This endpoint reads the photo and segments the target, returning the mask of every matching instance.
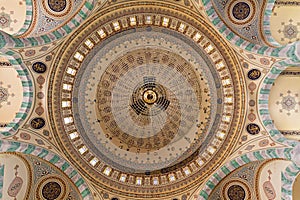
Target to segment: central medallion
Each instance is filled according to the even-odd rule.
[[[167,98],[166,90],[163,86],[156,82],[156,77],[152,76],[148,76],[150,77],[143,77],[143,81],[140,85],[142,86],[137,86],[132,95],[131,102],[131,107],[136,113],[138,115],[142,114],[147,116],[152,115],[156,115],[161,111],[165,111],[168,107],[170,103],[170,102]]]
[[[68,39],[62,47],[54,63],[49,104],[56,139],[70,160],[89,175],[88,179],[94,182],[105,191],[112,190],[125,196],[141,198],[160,198],[162,190],[164,197],[194,186],[194,182],[200,182],[206,178],[203,174],[211,174],[230,152],[238,138],[240,127],[243,100],[241,79],[237,77],[240,67],[232,51],[224,46],[225,42],[204,22],[185,18],[167,10],[164,15],[161,8],[147,10],[146,14],[140,13],[145,8],[139,7],[139,12],[111,15],[109,19],[97,18],[96,22],[87,23],[86,31],[79,31],[76,37]],[[122,18],[117,21],[117,15]],[[185,187],[181,187],[184,181]]]
[[[177,161],[184,151],[178,149],[177,154],[179,155],[169,158],[165,157],[163,152],[170,152],[170,148],[176,149],[173,145],[180,146],[181,141],[184,137],[194,141],[186,146],[191,152],[183,157],[188,156],[198,148],[197,140],[202,131],[197,126],[197,121],[201,121],[205,127],[205,125],[210,116],[201,111],[201,101],[204,100],[201,96],[201,88],[205,87],[205,83],[186,60],[177,54],[158,48],[139,48],[139,49],[127,52],[116,60],[112,61],[103,73],[98,83],[97,94],[97,117],[100,127],[111,140],[109,141],[121,150],[125,149],[128,153],[124,155],[125,159],[131,153],[136,153],[141,154],[136,162],[140,163],[141,169],[154,170],[159,169],[157,164],[151,166],[150,161],[158,160],[164,158],[164,162],[168,164]],[[149,156],[141,156],[146,152]],[[194,131],[200,133],[195,136]],[[143,162],[148,164],[144,166]]]
[[[157,102],[157,95],[155,91],[151,90],[148,90],[144,92],[143,97],[144,102],[148,104],[153,104]]]

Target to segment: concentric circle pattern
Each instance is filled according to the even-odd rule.
[[[230,22],[234,23],[232,24],[242,25],[248,23],[252,20],[253,20],[256,14],[257,8],[257,2],[254,0],[247,0],[243,1],[239,0],[233,0],[226,6],[227,14]]]
[[[250,188],[250,187],[248,184],[241,180],[232,180],[230,181],[224,185],[223,189],[222,194],[223,199],[228,200],[242,200],[251,199],[252,195]]]
[[[207,122],[210,118],[210,110],[211,96],[216,101],[216,96],[211,94],[205,75],[197,73],[187,61],[177,54],[162,49],[163,45],[160,40],[153,41],[152,37],[168,37],[167,35],[156,32],[145,32],[141,29],[141,33],[129,34],[112,41],[112,44],[126,42],[134,40],[133,46],[127,46],[128,52],[124,54],[120,46],[114,48],[115,52],[122,52],[121,56],[116,61],[109,55],[102,58],[99,63],[112,60],[106,69],[102,70],[103,64],[96,64],[102,50],[95,49],[96,53],[89,63],[82,63],[87,65],[83,71],[79,70],[79,75],[84,74],[75,82],[79,85],[74,94],[84,94],[84,96],[78,96],[78,104],[74,105],[75,111],[79,105],[79,113],[86,112],[79,120],[75,116],[75,121],[82,125],[83,132],[94,133],[85,135],[88,144],[95,143],[90,147],[96,151],[104,147],[111,152],[105,153],[104,149],[96,154],[103,155],[102,159],[114,158],[107,162],[119,168],[143,172],[157,170],[167,167],[172,163],[181,161],[184,153],[186,157],[193,153],[203,141],[205,137],[202,130],[207,129]],[[145,49],[140,47],[151,41],[152,47],[157,43],[156,48],[150,47]],[[144,35],[143,39],[135,40],[136,35]],[[149,101],[148,97],[150,93],[154,94]],[[99,123],[94,123],[95,119],[99,119]],[[93,141],[101,142],[103,144],[99,145]],[[94,100],[89,97],[96,96]],[[201,87],[203,95],[201,99]],[[152,103],[152,99],[158,99]],[[121,167],[118,163],[124,163]],[[198,71],[202,70],[199,65]],[[92,72],[88,73],[90,67]],[[203,60],[199,62],[205,64]],[[216,92],[216,87],[212,86]],[[87,121],[84,116],[88,116]],[[188,149],[190,153],[185,153]],[[130,161],[135,161],[133,165]],[[106,47],[110,48],[108,43]],[[214,108],[214,116],[216,111]]]
[[[250,12],[250,7],[247,3],[243,2],[238,2],[238,3],[234,5],[232,13],[235,18],[239,20],[243,20],[247,18],[249,16]]]
[[[70,191],[70,188],[67,186],[64,178],[54,175],[54,176],[47,174],[49,175],[44,175],[39,181],[36,188],[34,188],[36,193],[35,199],[41,200],[42,199],[52,200],[61,199],[67,199],[67,197]]]
[[[196,75],[187,64],[185,60],[170,52],[154,49],[138,49],[120,58],[121,61],[113,62],[106,70],[102,76],[98,86],[97,97],[98,101],[98,118],[103,120],[99,123],[103,130],[107,130],[112,138],[118,138],[116,145],[125,145],[128,151],[136,153],[144,153],[152,151],[159,150],[170,143],[175,137],[180,138],[191,129],[192,125],[196,121],[200,108],[199,104],[200,100],[200,86]],[[126,59],[132,59],[132,62],[126,62]],[[185,74],[178,73],[183,71]]]
[[[56,139],[76,166],[88,172],[88,178],[97,183],[104,189],[113,190],[120,194],[142,198],[148,197],[166,196],[185,189],[181,186],[193,187],[193,182],[202,180],[218,165],[231,150],[237,138],[242,119],[243,89],[237,78],[240,74],[238,63],[213,30],[201,20],[189,19],[180,15],[173,16],[171,10],[153,6],[149,9],[144,6],[136,8],[132,5],[128,11],[115,8],[115,12],[103,18],[97,16],[75,33],[77,39],[70,38],[61,48],[54,68],[55,74],[51,79],[52,83],[49,105],[52,110],[52,127],[57,130]]]
[[[244,200],[246,195],[246,192],[245,191],[241,186],[237,185],[233,185],[229,187],[228,192],[228,196],[230,200]]]
[[[48,182],[47,185],[46,183],[42,189],[42,194],[44,198],[51,200],[57,199],[60,195],[61,191],[61,188],[59,184],[55,182]]]
[[[190,47],[175,37],[160,32],[160,30],[149,30],[141,29],[134,33],[124,32],[124,36],[111,39],[104,48],[96,46],[90,53],[91,57],[85,59],[75,81],[74,96],[79,102],[73,105],[74,113],[86,113],[75,117],[75,121],[87,144],[94,144],[87,147],[92,151],[106,159],[108,164],[129,172],[143,172],[163,169],[173,164],[178,163],[196,151],[206,138],[205,132],[209,128],[207,122],[222,108],[221,104],[211,110],[211,101],[216,102],[221,96],[220,88],[218,96],[213,74],[211,74],[212,66],[208,67],[205,61],[201,58],[196,58],[197,53],[193,51],[195,63],[191,64],[179,54],[179,49],[173,51],[169,44],[176,45],[184,55],[189,55],[187,51]],[[158,99],[152,103],[145,94],[153,93],[152,98]],[[105,52],[107,50],[112,50],[117,58]]]
[[[67,2],[66,4],[66,0],[48,0],[48,4],[51,10],[52,10],[56,12],[60,12],[64,10],[66,6]]]
[[[43,11],[47,14],[47,17],[55,18],[56,19],[60,19],[63,17],[68,17],[68,16],[71,12],[74,6],[75,2],[71,0],[41,0],[41,3]]]

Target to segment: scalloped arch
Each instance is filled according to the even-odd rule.
[[[299,142],[285,138],[281,133],[275,126],[270,115],[269,109],[268,105],[270,92],[273,85],[276,79],[284,69],[289,66],[293,65],[294,63],[288,60],[284,61],[280,61],[274,64],[272,68],[265,78],[264,79],[260,87],[259,91],[258,100],[258,104],[259,116],[265,128],[273,140],[274,140],[280,143],[294,147],[298,144],[299,144]]]
[[[88,186],[83,178],[74,167],[70,166],[72,165],[56,154],[52,152],[41,147],[38,147],[32,144],[28,144],[20,142],[14,142],[10,141],[0,140],[0,152],[17,152],[25,154],[33,155],[43,159],[51,163],[60,169],[67,175],[78,188],[83,199],[84,200],[93,200],[93,197],[91,192]]]
[[[12,51],[4,49],[0,49],[0,53],[6,57],[17,72],[22,84],[23,90],[23,97],[20,109],[19,110],[12,122],[11,122],[3,129],[5,130],[0,132],[0,138],[1,138],[13,135],[18,129],[22,123],[26,118],[31,108],[33,99],[33,88],[32,79],[29,73],[20,56],[16,53]]]
[[[282,46],[272,37],[271,33],[270,24],[270,20],[272,13],[273,8],[276,0],[268,0],[268,2],[267,2],[263,18],[263,29],[264,35],[269,43],[273,45],[274,46]]]
[[[64,37],[71,32],[81,24],[91,13],[95,5],[95,1],[93,0],[86,0],[82,7],[76,15],[60,28],[51,32],[48,34],[41,35],[36,37],[16,37],[6,33],[2,31],[0,31],[0,48],[13,48],[28,47],[37,46],[50,43]],[[24,31],[25,29],[21,30]]]
[[[26,32],[29,28],[32,22],[33,16],[33,5],[32,0],[26,0],[26,15],[24,23],[22,27],[18,32],[13,35],[16,36],[17,36],[22,34]]]
[[[0,14],[3,20],[1,24],[0,29],[5,32],[14,36],[17,36],[22,34],[27,31],[32,23],[33,17],[33,1],[31,0],[25,0],[21,1],[17,0],[13,0],[9,1],[2,1],[1,4],[1,12]]]
[[[218,183],[230,173],[236,169],[248,163],[255,161],[266,160],[274,158],[281,158],[291,160],[291,152],[294,148],[284,148],[278,149],[273,148],[269,149],[266,149],[247,153],[243,155],[233,159],[222,166],[220,168],[217,172],[213,174],[210,178],[205,184],[199,195],[198,200],[208,200],[209,196]],[[294,174],[300,170],[296,165],[292,164],[293,165],[288,166],[285,171],[282,175],[282,194],[285,199],[292,199],[291,184],[296,177]]]
[[[238,47],[247,51],[261,55],[276,57],[288,58],[294,63],[300,63],[300,42],[297,42],[283,46],[274,47],[266,46],[255,44],[243,39],[234,33],[230,28],[225,25],[218,15],[214,8],[213,4],[211,0],[202,0],[203,5],[209,19],[213,24],[226,39],[234,45]],[[274,5],[274,0],[269,0],[268,3],[266,13],[265,11],[264,23],[269,23],[269,17],[270,13]],[[266,29],[267,33],[269,30],[267,27]],[[268,36],[271,41],[270,34],[269,34]]]

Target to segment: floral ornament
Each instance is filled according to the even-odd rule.
[[[293,111],[297,113],[298,111],[298,106],[296,105],[300,105],[300,101],[299,103],[298,98],[299,95],[296,93],[297,94],[292,94],[292,93],[289,89],[287,92],[287,95],[281,94],[280,93],[281,101],[277,101],[276,104],[278,105],[280,104],[282,108],[279,110],[282,114],[283,111],[286,111],[286,113],[289,117],[291,115]]]
[[[7,103],[5,104],[10,105],[9,97],[11,96],[11,97],[15,96],[14,93],[9,93],[9,88],[11,88],[10,84],[9,86],[8,84],[7,87],[5,87],[3,86],[3,82],[0,82],[0,109],[3,105],[3,103]]]

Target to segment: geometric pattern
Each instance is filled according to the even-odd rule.
[[[60,156],[57,155],[57,154],[50,151],[41,147],[36,146],[32,144],[23,143],[14,141],[0,140],[0,152],[19,152],[25,154],[36,156],[42,159],[51,163],[57,167],[65,173],[77,187],[81,195],[83,200],[89,200],[93,199],[91,192],[88,187],[83,178],[73,166]],[[0,169],[0,174],[1,172],[1,167]]]
[[[33,18],[33,7],[32,2],[33,4],[32,0],[22,0],[25,1],[26,5],[26,15],[24,23],[22,27],[18,32],[13,35],[17,36],[20,35],[26,32],[29,28],[32,22]],[[23,2],[19,2],[19,4],[23,4]]]
[[[278,31],[278,32],[281,36],[281,37],[280,41],[286,43],[291,43],[299,40],[300,22],[295,23],[293,19],[291,19],[290,18],[289,23],[281,22],[282,27]]]
[[[70,66],[67,70],[66,68],[65,75],[66,73],[68,77],[72,77],[76,75],[81,73],[76,71],[75,68],[78,69],[80,66],[79,62],[81,63],[81,60],[84,64],[85,60],[84,59],[85,55],[89,56],[87,51],[86,51],[89,46],[90,46],[92,38],[93,39],[93,43],[95,39],[97,42],[97,38],[92,37],[93,35],[91,35],[91,38],[91,39],[87,40],[86,39],[85,46],[82,46],[83,48],[80,47],[80,53],[78,49],[78,52],[75,51],[71,53],[74,53],[74,56],[72,56],[72,59],[74,59],[74,62],[72,62],[72,68],[71,65],[67,65]],[[71,104],[68,105],[68,102],[65,100],[69,100],[66,98],[70,98],[72,99],[71,95],[70,96],[66,96],[61,104],[56,104],[62,107],[64,111],[60,116],[61,117],[63,117],[64,118],[60,121],[63,121],[64,124],[66,124],[66,127],[73,126],[73,124],[76,120],[76,114],[74,118],[70,115],[72,115],[72,111],[70,107],[70,105],[73,105],[78,104],[75,102],[75,98],[73,99],[74,101],[72,102],[70,101]],[[82,154],[82,159],[84,159],[88,157],[89,159],[88,167],[92,167],[94,166],[93,163],[98,163],[103,164],[97,161],[101,159],[97,159],[96,161],[93,160],[94,156],[94,155],[92,151],[87,151],[88,146],[84,146],[85,144],[78,140],[80,139],[79,137],[77,141],[76,139],[76,144],[78,148],[78,152]],[[207,47],[205,46],[206,51],[212,53],[209,55],[215,55],[213,56],[217,57],[218,53],[217,55],[218,52],[212,52],[213,47],[211,43],[211,47],[208,43],[208,39],[204,41],[204,36],[199,33],[197,34],[195,33],[195,35],[188,36],[192,38],[194,42],[195,41],[199,41],[201,39],[201,35],[202,37],[203,45],[207,44]],[[177,33],[177,30],[183,30],[181,29],[188,27],[186,26],[191,27],[191,30],[196,32],[197,31],[199,30],[193,28],[192,30],[193,25],[192,27],[191,25],[186,23],[181,23],[177,18],[175,22],[175,17],[174,20],[172,24],[169,25],[172,26],[173,31],[175,28],[176,32],[172,33],[172,35],[176,35],[174,34]],[[125,178],[125,181],[129,180],[132,185],[138,185],[147,184],[149,183],[145,181],[148,181],[146,176],[149,176],[149,175],[146,174],[145,179],[143,174],[139,175],[144,179],[137,179],[141,177],[139,177],[135,178],[133,175],[126,180]],[[124,26],[129,22],[129,18],[128,16],[128,20],[117,21],[111,26],[104,26],[105,28],[110,27],[114,27],[114,29],[119,30],[119,27],[127,27],[129,26]],[[167,183],[171,183],[172,181],[177,181],[178,179],[178,182],[182,180],[185,175],[184,173],[183,176],[178,175],[179,178],[175,177],[176,176],[162,177],[165,178],[160,180],[162,180],[159,184],[162,182],[163,184],[163,181]],[[113,169],[107,168],[103,168],[103,171],[101,170],[102,174],[100,175],[104,174],[106,177],[110,177],[114,178],[114,174],[119,173],[119,172]],[[72,83],[71,81],[65,82],[65,78],[64,80],[63,78],[64,82],[62,82],[66,85],[61,85],[64,91],[71,91],[73,87],[74,88],[76,87],[76,88],[80,87],[80,84],[76,85],[76,86],[72,87]],[[174,44],[168,41],[164,38],[164,40],[160,39],[161,40],[160,43],[164,43],[168,44],[166,46],[167,48],[171,48],[176,49],[171,51],[177,51],[179,45],[172,45]],[[144,38],[148,38],[144,35],[149,34],[150,34],[151,31],[158,29],[157,27],[153,25],[154,28],[150,29],[151,28],[147,28],[145,32],[147,33],[143,33],[142,37],[137,37],[142,39],[145,40]],[[228,79],[227,77],[223,79],[222,78],[223,82],[217,87],[221,87],[222,85],[226,85],[226,88],[229,88],[230,87],[229,83],[232,83],[226,80],[230,80],[228,75]],[[122,46],[123,48],[127,48],[128,49],[130,45],[134,45],[137,43],[135,42],[129,42],[132,40],[127,40],[125,44],[124,42],[125,46],[119,43],[116,44]],[[96,33],[99,35],[95,35],[96,36],[100,35],[100,37],[105,35],[105,37],[108,37],[108,34],[112,34],[110,33],[114,31],[113,30],[110,32],[106,32],[104,33],[102,29],[98,29],[100,30]],[[75,132],[72,132],[76,130],[74,128],[78,128],[74,126],[75,127],[71,129],[70,130],[69,135],[66,135],[70,137],[70,138],[77,137],[78,130],[75,134]],[[127,62],[128,58],[126,56],[126,60],[125,57],[122,62],[123,62],[125,67],[123,67],[123,69],[120,67],[116,67],[118,65],[113,65],[117,68],[121,70],[126,69],[128,68],[126,66]],[[135,14],[135,16],[131,18],[130,19],[132,23],[135,23],[135,20],[138,21],[135,19],[148,19],[144,16],[143,16],[140,18],[138,14],[138,18]],[[220,66],[220,62],[217,58],[214,58],[216,63],[219,63],[218,67],[221,68],[218,70],[222,70],[225,67],[223,62]],[[162,27],[166,22],[167,24],[166,20],[170,20],[170,21],[174,19],[172,18],[166,18],[169,16],[163,16],[159,19],[161,20],[163,19],[165,20],[162,24]],[[213,154],[214,153],[214,149],[212,148],[210,148],[210,152],[206,153],[208,154],[203,154],[207,157]],[[200,164],[201,167],[201,164],[203,161],[199,159],[196,164],[191,166],[196,166],[193,168],[197,168]],[[222,117],[222,120],[228,124],[229,122],[230,124],[230,120],[229,118],[225,116],[226,117]],[[230,96],[226,99],[226,104],[232,104],[232,98],[229,98]],[[118,51],[113,51],[115,49],[113,47],[111,52],[115,54],[114,55],[110,57],[117,57],[116,55],[118,52]],[[93,101],[91,105],[95,104],[94,102],[97,102],[97,100],[102,100],[97,98],[96,97],[96,101],[93,100],[95,99],[89,99]],[[88,79],[84,79],[87,83],[93,85],[93,82],[89,81]],[[119,178],[114,180],[116,181],[114,182],[120,183],[118,182],[123,182],[121,178],[121,181]],[[138,62],[138,59],[133,59],[130,57],[129,57],[130,59],[129,60],[134,60],[131,62]],[[146,23],[153,23],[154,25],[154,20],[155,19],[153,16],[152,21],[149,22],[145,21]],[[156,183],[151,180],[149,180],[150,184],[156,185]],[[220,131],[219,134],[219,138],[223,138],[224,137]],[[194,62],[194,59],[191,59],[192,57],[190,58],[189,54],[188,55],[191,61],[189,62]],[[138,35],[139,32],[141,32],[141,30],[137,30],[139,31],[135,34],[135,36]],[[180,54],[186,55],[187,53],[186,53],[182,51]],[[97,120],[92,121],[97,125]],[[172,189],[175,188],[174,184],[172,183]],[[158,59],[155,56],[155,61],[156,63]],[[153,176],[155,175],[156,177],[156,174],[150,174],[150,176]],[[145,60],[144,57],[141,57],[141,60]],[[111,148],[112,151],[115,151],[115,148]],[[197,43],[197,45],[202,45],[202,43]],[[87,92],[92,91],[88,89],[88,90],[84,91]],[[59,95],[51,95],[54,97],[56,96],[57,97]],[[117,173],[110,173],[112,172],[111,169],[112,170]],[[111,76],[111,77],[113,80],[115,76]],[[141,190],[137,192],[139,192],[145,188],[138,189]],[[161,25],[159,24],[161,23],[157,23],[157,26]],[[103,66],[105,65],[101,65],[103,70],[104,67]],[[102,134],[99,134],[99,137],[101,136],[102,138]],[[217,141],[214,145],[218,145]],[[149,42],[149,44],[153,45],[154,44]],[[66,43],[65,42],[66,46],[70,44]],[[121,51],[119,51],[120,52],[124,53],[124,55],[126,55],[125,53]],[[226,92],[228,92],[228,89],[226,89],[225,93]],[[106,62],[106,59],[104,59],[102,60]],[[175,24],[173,29],[173,23]],[[164,31],[166,32],[166,30],[164,27]],[[58,111],[57,113],[56,111],[57,115],[59,115]],[[173,174],[169,173],[169,175],[173,175]],[[97,76],[95,79],[96,83],[97,82],[96,80]],[[122,37],[120,36],[120,34],[118,38]],[[153,55],[152,53],[148,55]],[[79,61],[77,65],[76,62]],[[90,65],[92,66],[96,67],[94,65]],[[93,134],[97,136],[98,136],[97,134]],[[100,74],[98,73],[99,76],[100,78]],[[85,102],[83,101],[78,101],[81,102]],[[66,115],[62,114],[65,113],[66,113]],[[126,153],[128,154],[128,152],[123,152]],[[152,190],[151,193],[154,193]],[[69,47],[65,47],[66,49]],[[192,51],[192,49],[188,51]],[[159,56],[162,54],[158,54]],[[173,59],[174,59],[173,55],[172,58]],[[176,64],[177,66],[177,62],[175,62]],[[110,112],[108,109],[106,110]],[[108,138],[108,139],[110,140],[109,136]],[[174,172],[175,170],[174,168],[174,170],[172,169]],[[178,174],[180,173],[178,170]],[[158,15],[157,13],[154,14]],[[125,35],[124,31],[123,34]],[[98,167],[97,165],[95,168]],[[178,26],[175,25],[179,24],[178,25]],[[198,38],[199,36],[200,38],[200,39]],[[144,46],[148,44],[143,45]],[[64,47],[63,45],[62,49]],[[161,72],[162,74],[164,73],[162,72]],[[135,80],[133,79],[132,79],[133,81]],[[55,93],[57,94],[59,92]],[[226,112],[228,112],[227,109]],[[167,172],[164,173],[167,174]],[[140,22],[143,23],[145,22]],[[130,25],[133,26],[135,25]],[[157,37],[160,38],[162,37]],[[108,38],[107,40],[109,41]],[[144,54],[147,55],[149,54]],[[168,61],[163,61],[166,62]],[[53,71],[54,73],[54,68]],[[221,102],[223,101],[218,101]],[[229,108],[228,110],[230,111]],[[85,119],[86,121],[86,116]],[[83,144],[82,146],[80,145]],[[151,153],[150,151],[149,154]],[[197,155],[199,154],[194,154]],[[101,162],[103,161],[102,159]],[[136,162],[131,162],[134,163]],[[154,186],[157,187],[159,186]],[[180,36],[182,36],[181,34]],[[150,41],[152,41],[151,39]],[[94,48],[96,48],[95,46]],[[196,48],[195,46],[194,48]],[[110,54],[110,52],[108,53]],[[91,58],[90,56],[89,58]],[[117,69],[116,71],[118,71]],[[55,81],[57,81],[56,79]],[[53,82],[52,84],[54,84]],[[69,93],[71,94],[71,92]],[[220,100],[222,100],[221,98]],[[93,126],[92,124],[91,126]],[[188,173],[190,173],[189,171]],[[175,175],[176,175],[175,173],[174,174]],[[164,185],[166,185],[165,183]],[[140,185],[139,187],[141,187]],[[107,46],[107,43],[106,44]],[[175,47],[177,48],[174,48]],[[100,63],[100,60],[99,61]],[[129,62],[131,61],[128,61]],[[179,64],[178,65],[179,67]],[[128,66],[129,68],[129,65]],[[74,93],[73,94],[74,96]],[[94,109],[94,106],[93,107]],[[101,123],[101,120],[100,121]],[[134,158],[135,160],[135,157]],[[101,167],[102,169],[102,166]],[[176,183],[177,185],[177,182]]]
[[[35,199],[40,200],[44,199],[51,200],[82,200],[81,195],[76,186],[67,176],[65,172],[63,173],[61,169],[49,162],[34,155],[22,154],[17,153],[18,156],[22,157],[28,161],[30,166],[33,178],[32,179],[31,188],[33,188],[30,193],[28,199]]]
[[[279,73],[287,67],[285,66],[299,65],[299,54],[297,50],[296,44],[285,46],[278,48],[270,48],[264,45],[264,47],[249,43],[236,35],[224,25],[216,13],[211,2],[211,1],[202,0],[203,4],[208,16],[211,21],[227,39],[235,45],[245,50],[264,55],[269,55],[279,57],[280,55],[290,59],[275,63],[275,64],[271,71],[264,80],[259,95],[259,106],[260,116],[266,129],[272,138],[273,138],[278,142],[291,146],[296,146],[298,142],[285,138],[275,127],[270,116],[268,108],[268,101],[271,87]],[[207,199],[211,191],[219,181],[231,171],[241,165],[240,163],[247,163],[257,159],[259,160],[277,157],[276,152],[280,153],[282,157],[291,158],[287,155],[283,155],[283,150],[278,151],[275,149],[271,149],[266,152],[255,152],[244,155],[233,160],[221,168],[218,173],[214,174],[206,184],[202,191],[201,191],[199,199]],[[291,198],[292,191],[291,184],[296,176],[299,169],[297,166],[293,165],[287,168],[285,173],[282,176],[283,190],[282,198],[287,199]],[[267,8],[264,14],[264,26],[265,30],[264,32],[269,41],[273,41],[270,35],[270,17],[275,1],[268,1]],[[292,150],[286,149],[287,153]]]
[[[286,69],[287,66],[291,66],[293,61],[289,60],[281,61],[274,64],[269,74],[265,77],[262,85],[261,86],[258,98],[259,100],[259,105],[258,110],[259,108],[260,117],[263,123],[265,128],[269,134],[275,141],[288,146],[296,148],[300,144],[297,141],[288,139],[281,134],[281,133],[275,126],[270,115],[268,102],[270,94],[271,89],[273,86],[273,84],[282,71]],[[282,199],[291,199],[292,191],[292,183],[296,177],[300,169],[294,162],[293,164],[286,169],[286,173],[282,174],[282,187],[286,188],[282,190]],[[286,158],[291,159],[291,157],[289,156]]]
[[[271,47],[267,46],[258,45],[242,38],[231,30],[227,25],[223,23],[222,19],[219,16],[215,9],[215,4],[210,1],[206,0],[202,0],[203,5],[207,15],[209,19],[224,37],[230,42],[234,45],[243,49],[247,51],[251,51],[252,53],[261,55],[279,57],[290,58],[293,63],[299,61],[300,53],[297,49],[296,44],[288,45],[276,48]],[[264,19],[263,24],[265,30],[264,33],[265,36],[269,42],[274,43],[270,36],[270,25],[269,20],[272,13],[272,9],[275,1],[271,0],[266,4],[266,8],[264,13],[262,13]]]
[[[221,180],[216,187],[212,192],[210,196],[210,199],[217,200],[221,200],[221,195],[225,199],[236,200],[247,199],[252,199],[255,193],[255,177],[256,177],[255,173],[256,173],[263,162],[263,161],[255,161],[250,163],[236,169],[226,176],[225,179]]]
[[[276,141],[283,144],[290,146],[295,146],[299,143],[293,140],[290,140],[283,136],[280,131],[276,128],[270,115],[269,106],[269,98],[271,89],[273,86],[273,84],[282,71],[286,69],[287,66],[291,66],[291,65],[290,61],[280,61],[276,63],[275,63],[272,68],[268,75],[264,78],[263,84],[261,86],[258,98],[259,100],[259,111],[260,117],[263,123],[265,128],[271,137]]]
[[[218,171],[211,176],[211,177],[205,184],[199,195],[198,200],[204,200],[208,199],[209,196],[213,190],[223,178],[224,178],[230,173],[234,170],[251,162],[256,161],[263,160],[267,160],[275,158],[279,158],[290,159],[291,155],[291,152],[292,148],[280,148],[282,149],[276,148],[272,148],[270,149],[265,149],[247,153],[239,157],[235,158],[221,166]],[[290,181],[294,178],[292,173],[288,173],[284,172],[282,175],[283,190],[283,197],[287,197],[290,195],[286,185],[284,184]],[[287,167],[286,171],[293,172],[296,170],[294,165]],[[288,198],[282,198],[285,199],[290,199]],[[295,173],[296,177],[297,173]]]
[[[229,29],[241,38],[245,39],[252,43],[257,44],[266,44],[262,36],[260,24],[259,9],[265,6],[264,1],[253,0],[235,1],[231,1],[215,0],[211,2],[213,2],[216,12],[227,27]]]
[[[6,103],[8,105],[12,104],[9,102],[11,101],[8,101],[10,95],[12,97],[16,95],[13,93],[10,94],[8,89],[12,87],[9,85],[7,85],[7,88],[3,87],[2,88],[3,82],[0,81],[0,109],[3,106],[1,105],[2,103]]]
[[[9,136],[13,134],[19,128],[20,124],[27,116],[32,104],[33,92],[33,85],[31,79],[31,77],[22,61],[21,57],[19,57],[19,55],[12,51],[6,50],[6,52],[3,52],[5,57],[7,58],[13,67],[18,73],[18,77],[21,81],[23,89],[23,97],[20,109],[19,110],[16,114],[14,119],[5,127],[3,131],[0,132],[0,137],[7,136]],[[4,49],[1,50],[4,51]]]
[[[33,14],[32,0],[10,0],[9,3],[1,3],[2,5],[0,12],[0,30],[1,30],[9,34],[11,34],[15,36],[20,35],[27,31],[29,27],[32,22]]]
[[[296,38],[298,31],[296,26],[291,24],[286,25],[282,24],[284,25],[284,29],[283,32],[285,37],[291,39]],[[280,30],[279,31],[280,33]]]
[[[0,107],[1,109],[1,104],[2,102],[6,102],[8,98],[9,94],[8,93],[8,89],[4,88],[0,86]]]
[[[3,12],[1,13],[0,14],[0,25],[1,29],[3,29],[9,27],[11,24],[11,19],[9,14]],[[10,30],[13,30],[13,28],[10,28]]]
[[[281,44],[283,45],[291,43],[299,40],[300,34],[300,25],[299,14],[300,6],[299,1],[276,0],[274,7],[273,7],[271,20],[272,26],[272,34],[274,38],[275,39]]]
[[[209,190],[215,186],[217,182],[225,176],[231,171],[241,166],[246,163],[256,160],[271,159],[279,157],[282,158],[291,159],[292,148],[280,149],[271,148],[265,150],[252,152],[234,159],[222,166],[218,172],[212,175],[212,178],[206,183],[205,188],[201,193],[201,197],[207,195],[206,200],[208,197]],[[270,74],[263,81],[263,88],[260,90],[259,99],[260,118],[264,124],[270,136],[275,138],[277,142],[287,143],[292,146],[296,145],[296,142],[290,142],[280,135],[279,131],[277,131],[269,117],[269,112],[266,106],[268,103],[269,87],[276,77],[277,72],[282,69],[277,70],[277,66],[272,69]],[[226,37],[238,46],[244,49],[245,48],[250,51],[257,51],[261,54],[269,54],[276,57],[280,54],[290,58],[297,62],[297,53],[300,49],[292,49],[296,46],[289,46],[292,48],[286,48],[280,53],[281,48],[276,49],[276,48],[259,47],[249,43],[247,43],[243,40],[235,39],[231,32],[216,25],[220,32],[224,32],[224,37]],[[288,90],[286,94],[281,94],[277,104],[282,106],[281,111],[287,113],[287,115],[291,115],[293,111],[298,112],[298,108],[299,100],[297,100],[298,94],[294,94]],[[293,22],[284,24],[282,29],[280,29],[285,38],[295,39],[299,29]],[[290,178],[300,170],[296,166],[291,166],[291,168],[287,168],[287,173],[281,174],[283,184],[292,182]],[[50,162],[60,166],[65,173],[67,170],[61,166],[63,162],[54,156],[45,155]],[[0,105],[1,103],[1,94],[3,102],[8,100],[9,94],[9,89],[5,87],[2,87],[2,94],[0,90]],[[291,190],[285,184],[282,188],[284,199],[291,194]],[[23,146],[19,150],[26,153],[35,151],[33,145],[28,145],[28,149]],[[10,151],[16,146],[18,146],[17,142],[13,143],[5,150]],[[36,45],[44,39],[39,38],[35,44],[35,37],[30,43]],[[0,187],[1,185],[1,167],[2,167],[0,162]],[[92,198],[92,195],[87,195],[86,199]],[[218,24],[218,19],[212,22]],[[0,148],[1,150],[2,141],[0,141]],[[20,44],[18,40],[16,40],[16,44]],[[212,10],[205,9],[208,11],[206,12],[211,12]],[[83,185],[77,184],[79,188]],[[292,53],[296,51],[296,56]],[[203,0],[203,2],[208,2],[210,1]],[[2,39],[0,33],[0,41]],[[53,37],[50,37],[52,42]],[[27,106],[27,112],[28,110],[28,104]],[[67,172],[69,176],[71,174]],[[1,192],[1,186],[0,188],[0,194]],[[116,197],[111,199],[117,199]],[[5,20],[3,19],[3,24]]]
[[[12,16],[14,15],[14,11],[10,11],[9,13],[3,11],[6,9],[3,7],[1,7],[1,11],[2,11],[0,14],[0,28],[1,30],[8,29],[7,31],[12,32],[14,31],[14,25],[11,23],[17,23],[18,21],[16,19],[12,20],[11,17]]]
[[[40,45],[44,44],[48,44],[54,41],[62,38],[71,32],[77,27],[81,24],[81,22],[87,18],[91,12],[94,7],[94,0],[86,0],[85,2],[77,14],[68,22],[61,27],[46,34],[33,37],[22,38],[22,37],[18,38],[14,38],[14,37],[4,32],[0,32],[0,48],[7,47],[17,47],[15,48],[23,47],[27,46],[27,47]],[[25,21],[25,25],[27,26],[29,21]],[[27,8],[30,8],[30,5],[27,4]],[[21,32],[25,30],[23,27]],[[27,18],[29,18],[28,16],[27,14]]]
[[[277,101],[276,104],[278,105],[280,104],[282,108],[282,109],[279,110],[279,112],[283,112],[285,111],[288,116],[290,116],[292,112],[290,111],[298,112],[298,106],[296,105],[300,105],[300,101],[298,99],[299,94],[291,94],[293,93],[289,90],[288,89],[287,94],[283,95],[285,94],[280,93],[281,101]]]

